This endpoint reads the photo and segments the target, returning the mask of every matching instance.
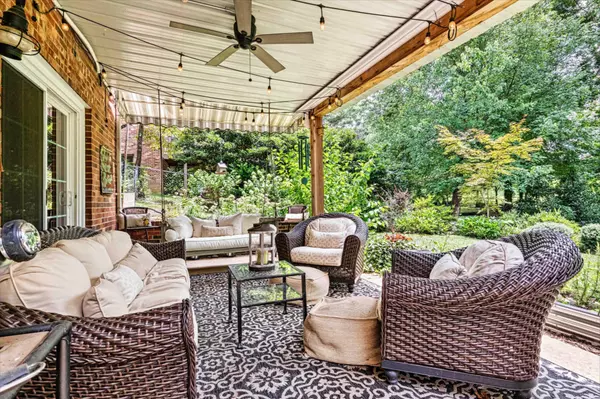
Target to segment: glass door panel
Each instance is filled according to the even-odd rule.
[[[67,166],[68,153],[67,142],[67,116],[50,104],[47,109],[47,157],[46,180],[46,194],[47,226],[48,228],[67,225],[70,202],[71,200],[67,185]]]

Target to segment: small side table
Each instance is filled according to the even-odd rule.
[[[228,268],[228,302],[229,317],[228,321],[232,323],[233,299],[236,301],[237,318],[238,348],[241,348],[242,340],[242,309],[255,306],[270,304],[283,303],[284,308],[283,313],[287,314],[287,303],[301,300],[303,308],[303,322],[307,316],[306,277],[304,272],[288,262],[282,261],[277,264],[274,270],[268,271],[253,271],[249,269],[248,264],[242,264],[230,265]],[[250,286],[242,287],[241,283],[246,281],[261,280],[267,280],[274,278],[281,278],[281,284],[271,284],[263,286]],[[286,278],[290,276],[301,276],[302,293],[300,293],[286,283]],[[235,280],[235,291],[233,287],[233,280]]]
[[[56,347],[56,399],[70,399],[70,358],[71,322],[62,321],[50,324],[34,325],[0,330],[0,340],[3,344],[0,353],[0,360],[1,368],[7,370],[25,363],[32,364],[44,361],[48,354]],[[5,398],[14,398],[22,386],[20,385],[4,392],[0,386],[0,397]],[[7,354],[10,349],[11,356],[2,356],[2,352]]]

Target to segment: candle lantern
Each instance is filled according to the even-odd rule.
[[[249,239],[249,269],[255,271],[267,271],[275,269],[276,259],[276,254],[275,235],[277,232],[277,228],[271,224],[262,224],[258,226],[248,229]],[[254,254],[256,259],[252,258]]]

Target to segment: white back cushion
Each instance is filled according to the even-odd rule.
[[[18,306],[50,312],[79,317],[83,316],[82,309],[82,299],[91,286],[89,276],[83,264],[74,257],[57,248],[46,248],[38,253],[35,258],[27,262],[13,263],[4,268],[0,272],[0,302],[5,302]]]
[[[241,213],[229,216],[222,216],[218,218],[218,227],[233,226],[233,235],[238,235],[242,234],[243,228],[243,217]]]
[[[119,261],[118,265],[126,266],[135,271],[142,280],[146,277],[150,270],[155,266],[158,261],[149,251],[140,244],[136,243],[132,248],[126,257]]]
[[[305,243],[311,242],[311,235],[313,231],[320,232],[331,233],[340,232],[344,232],[345,236],[349,235],[354,234],[356,230],[356,226],[354,222],[347,218],[342,217],[340,218],[318,218],[309,223],[306,229],[305,236]]]
[[[177,232],[179,236],[178,238],[181,239],[191,238],[193,234],[193,227],[191,219],[184,215],[176,217],[167,219],[167,224],[168,222],[169,227]]]
[[[128,233],[122,231],[112,230],[103,232],[95,236],[91,237],[91,239],[96,241],[103,245],[109,256],[113,265],[117,263],[127,255],[133,246],[131,238]]]
[[[188,231],[185,231],[185,236],[180,235],[181,238],[202,237],[202,226],[213,227],[217,227],[217,222],[213,219],[200,219],[195,217],[191,217],[193,227],[193,231],[191,236],[187,236]]]
[[[100,277],[105,272],[112,270],[113,264],[107,251],[103,245],[96,241],[90,238],[79,238],[81,239],[63,240],[59,241],[53,245],[53,246],[78,259],[85,267],[89,275],[89,279],[94,280]]]

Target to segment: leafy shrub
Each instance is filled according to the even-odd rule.
[[[580,246],[582,251],[592,251],[597,248],[600,244],[600,224],[590,224],[582,227],[581,230],[581,242]]]
[[[534,231],[549,230],[561,233],[571,238],[574,234],[574,230],[570,227],[566,225],[561,223],[549,222],[542,222],[536,224],[533,226],[526,229],[526,231]]]
[[[459,219],[457,226],[457,233],[464,236],[473,237],[483,239],[494,239],[499,237],[502,235],[501,222],[500,220],[481,216],[476,216],[472,217],[467,217]]]
[[[382,273],[380,272],[391,270],[392,251],[398,249],[415,249],[416,247],[411,238],[400,234],[378,234],[369,236],[365,248],[365,272],[371,272]]]
[[[385,194],[385,201],[387,208],[386,212],[382,215],[387,225],[388,230],[393,231],[395,230],[395,220],[408,210],[411,205],[411,194],[407,191],[395,187],[392,191]]]
[[[544,211],[528,216],[526,220],[527,228],[533,226],[539,223],[546,222],[560,223],[565,225],[573,229],[574,233],[578,233],[580,229],[578,224],[566,218],[562,215],[560,211],[556,210],[550,212]]]
[[[414,209],[406,212],[396,220],[395,226],[397,231],[408,233],[433,234],[440,234],[448,232],[451,229],[454,218],[451,208],[444,206],[439,206],[433,205],[433,201],[432,197],[416,199],[413,205]]]
[[[596,249],[596,255],[584,254],[584,264],[582,269],[576,276],[566,283],[562,289],[559,299],[562,302],[596,311],[600,311],[600,244]]]
[[[526,216],[512,210],[503,214],[499,219],[501,223],[501,235],[506,236],[520,233],[522,231],[529,226],[527,223]]]

